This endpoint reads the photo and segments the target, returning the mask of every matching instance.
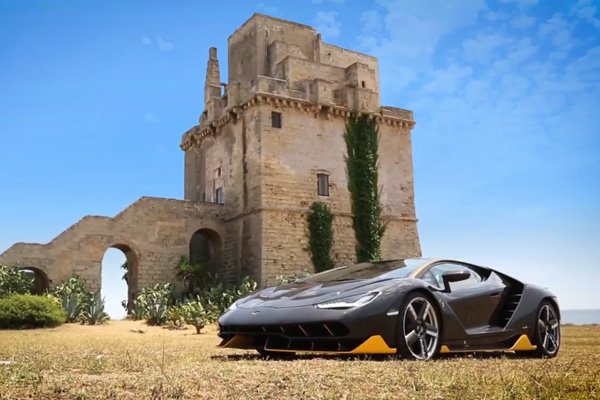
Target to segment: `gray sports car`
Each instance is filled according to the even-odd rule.
[[[560,347],[560,312],[556,297],[546,289],[521,282],[493,269],[456,260],[413,258],[344,266],[310,276],[290,284],[263,289],[237,301],[219,319],[221,346],[255,350],[264,355],[277,356],[299,352],[310,352],[348,354],[396,354],[404,358],[428,360],[442,353],[484,351],[509,351],[537,357],[555,357]]]

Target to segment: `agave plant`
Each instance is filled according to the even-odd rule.
[[[73,276],[60,284],[52,291],[52,295],[59,299],[66,316],[66,322],[69,323],[80,321],[82,311],[93,296],[86,288],[82,280],[78,276]]]
[[[80,317],[81,323],[84,324],[94,325],[101,324],[109,320],[108,314],[104,311],[105,305],[105,299],[101,298],[99,294],[95,294],[90,296],[87,302],[84,303]]]
[[[78,321],[80,319],[82,308],[81,296],[75,293],[63,293],[60,298],[60,302],[63,309],[65,313],[66,318],[65,322],[70,323]]]

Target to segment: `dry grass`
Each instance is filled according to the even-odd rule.
[[[134,322],[124,321],[102,326],[67,325],[54,329],[27,331],[0,331],[0,361],[15,361],[8,365],[0,365],[0,399],[27,398],[56,398],[101,399],[118,398],[247,399],[291,398],[296,399],[363,399],[370,398],[393,399],[524,399],[529,398],[552,399],[581,399],[600,398],[600,327],[564,327],[561,353],[556,359],[532,360],[499,355],[489,356],[446,358],[431,362],[416,362],[387,359],[378,361],[350,358],[304,357],[291,361],[262,360],[251,352],[215,348],[218,342],[214,326],[206,334],[194,335],[193,330],[171,331]],[[133,328],[143,328],[147,333],[131,333]]]

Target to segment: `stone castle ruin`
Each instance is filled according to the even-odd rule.
[[[0,255],[0,264],[15,265],[35,272],[40,283],[50,287],[73,275],[83,278],[91,290],[100,290],[102,257],[108,248],[118,248],[126,254],[129,271],[129,299],[140,289],[161,282],[176,282],[175,266],[182,255],[194,260],[208,259],[225,282],[235,282],[248,274],[264,285],[278,275],[313,269],[308,248],[307,210],[315,200],[328,204],[334,216],[334,240],[333,257],[337,264],[352,262],[355,257],[355,243],[346,173],[344,131],[346,120],[351,113],[368,113],[378,120],[380,133],[379,168],[383,217],[387,226],[382,242],[383,258],[401,258],[421,255],[415,217],[411,144],[411,130],[414,124],[412,111],[380,105],[378,66],[376,58],[322,42],[320,35],[311,27],[259,14],[255,14],[230,36],[228,42],[228,81],[222,84],[216,48],[210,48],[204,91],[204,108],[199,123],[183,134],[181,148],[185,153],[185,200],[142,197],[114,217],[86,216],[46,244],[17,243]]]

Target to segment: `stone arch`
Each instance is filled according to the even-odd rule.
[[[105,253],[110,248],[114,248],[120,250],[125,255],[127,264],[127,312],[130,313],[133,309],[133,302],[137,295],[139,287],[139,271],[140,253],[136,246],[126,241],[117,241],[117,242],[109,246],[104,249]]]
[[[31,274],[33,278],[33,287],[32,292],[35,294],[42,294],[49,290],[51,282],[46,273],[40,268],[27,266],[19,267],[18,266],[18,270],[27,273]]]
[[[208,228],[202,228],[195,231],[192,235],[189,242],[189,257],[190,263],[193,263],[203,261],[207,262],[208,269],[211,271],[216,271],[222,265],[223,241],[220,235],[215,230]]]

